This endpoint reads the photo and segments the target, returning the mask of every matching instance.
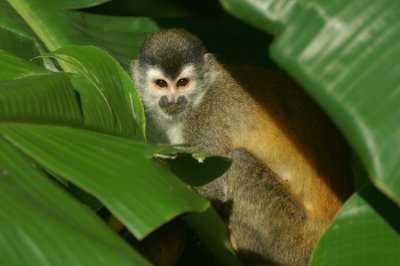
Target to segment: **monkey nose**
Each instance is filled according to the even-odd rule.
[[[171,104],[167,96],[162,96],[159,101],[159,106],[162,108],[166,108]]]
[[[176,99],[170,99],[166,96],[162,96],[159,101],[159,103],[158,103],[161,109],[166,113],[170,115],[175,115],[183,111],[186,105],[187,101],[185,96],[180,96]]]
[[[186,97],[182,96],[180,96],[179,98],[178,96],[177,103],[179,105],[183,105],[187,103]]]

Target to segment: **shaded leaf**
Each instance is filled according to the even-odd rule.
[[[0,49],[4,50],[12,54],[20,57],[26,59],[30,59],[34,57],[39,55],[37,48],[36,50],[35,42],[32,40],[19,35],[11,31],[4,29],[0,28]]]
[[[231,161],[227,158],[217,156],[193,154],[187,153],[181,153],[184,151],[179,151],[179,154],[165,158],[164,160],[170,167],[172,172],[184,182],[193,186],[200,186],[210,182],[218,177],[222,176],[229,167],[231,165]]]
[[[0,80],[20,78],[30,76],[37,74],[50,74],[51,72],[44,68],[36,65],[23,59],[10,54],[10,53],[0,50]]]
[[[78,125],[82,125],[82,118],[78,100],[74,91],[68,75],[63,73],[53,73],[43,68],[8,54],[3,51],[0,51],[0,83],[0,121],[21,121],[32,123],[54,123],[59,124]]]
[[[42,0],[7,0],[10,4],[19,14],[23,19],[22,21],[18,15],[9,11],[18,23],[8,23],[8,27],[14,31],[20,32],[25,31],[25,26],[20,26],[26,24],[37,34],[40,39],[46,46],[49,51],[51,51],[66,45],[77,44],[91,44],[105,49],[111,53],[121,63],[125,69],[129,69],[129,63],[136,55],[143,40],[147,37],[149,33],[155,32],[158,28],[155,22],[148,18],[128,18],[97,15],[72,10],[75,9],[89,7],[105,2],[104,0],[98,1],[84,0],[86,1],[64,1]],[[9,18],[4,21],[9,22]]]
[[[69,22],[66,13],[59,12],[62,11],[82,7],[87,7],[106,2],[103,0],[95,1],[97,0],[61,1],[39,0],[38,1],[26,0],[8,0],[9,3],[18,13],[45,44],[49,50],[53,50],[63,45],[71,43],[70,34],[75,30],[69,26]]]
[[[214,255],[219,262],[223,265],[241,265],[233,251],[229,240],[228,235],[227,229],[216,211],[212,208],[208,208],[206,212],[200,213],[192,213],[188,214],[183,217],[186,222],[204,243]]]
[[[0,0],[0,49],[4,50],[12,54],[20,57],[26,59],[30,59],[38,55],[40,50],[41,44],[35,36],[33,32],[29,27],[8,3],[8,2],[4,0]]]
[[[187,17],[190,16],[190,12],[181,6],[183,5],[176,1],[153,0],[148,0],[144,1],[110,1],[102,5],[97,6],[88,10],[91,12],[100,13],[105,13],[108,15],[134,16],[135,17],[178,17],[183,16]]]
[[[130,71],[130,62],[135,58],[138,53],[142,43],[149,35],[159,29],[158,25],[150,18],[140,17],[116,17],[91,14],[76,11],[74,12],[68,12],[68,18],[75,29],[72,39],[74,44],[88,45],[88,44],[97,46],[106,50],[122,65],[125,70]]]

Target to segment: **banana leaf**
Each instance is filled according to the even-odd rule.
[[[331,117],[346,138],[353,149],[356,158],[360,158],[366,174],[356,177],[361,184],[369,183],[368,188],[362,187],[348,201],[317,246],[312,259],[311,265],[397,265],[400,260],[399,229],[394,220],[399,220],[400,212],[400,166],[399,162],[400,128],[399,120],[400,114],[400,70],[398,63],[400,56],[400,46],[396,45],[400,39],[400,27],[397,21],[400,14],[400,5],[394,1],[375,1],[371,0],[351,1],[342,0],[334,1],[311,1],[291,0],[277,1],[222,0],[221,2],[228,11],[250,24],[265,31],[276,34],[276,38],[270,49],[272,58],[304,87],[307,91]],[[359,168],[355,165],[356,172],[360,172]]]
[[[127,73],[108,53],[101,49],[77,44],[89,44],[104,48],[128,70],[130,61],[137,52],[142,41],[149,33],[159,29],[151,19],[112,17],[91,14],[75,10],[98,4],[103,1],[2,1],[0,3],[0,50],[2,57],[0,75],[0,101],[0,139],[6,148],[1,150],[6,157],[10,154],[13,163],[27,169],[32,166],[37,172],[28,171],[21,173],[35,181],[35,175],[49,182],[59,196],[58,209],[69,196],[66,190],[69,183],[78,187],[101,202],[140,240],[158,227],[184,212],[200,212],[208,209],[209,203],[186,186],[152,156],[165,147],[144,144],[144,115],[142,105]],[[7,226],[0,226],[0,235],[5,236],[3,245],[8,244],[7,255],[3,258],[4,264],[25,265],[27,261],[34,261],[36,265],[52,264],[79,265],[98,265],[100,260],[107,265],[122,264],[147,265],[146,261],[132,248],[128,249],[121,239],[114,237],[109,246],[124,246],[119,253],[102,256],[108,250],[95,245],[91,246],[91,235],[99,235],[100,241],[109,241],[104,237],[113,233],[98,233],[99,230],[111,230],[102,225],[97,226],[89,233],[85,233],[92,225],[83,220],[82,230],[70,235],[67,241],[54,245],[54,240],[37,237],[39,222],[25,223],[26,215],[36,215],[42,222],[55,225],[48,228],[48,234],[56,238],[68,234],[68,230],[56,230],[72,217],[80,217],[82,211],[93,218],[94,223],[101,224],[100,219],[92,215],[90,209],[75,210],[72,206],[69,213],[41,216],[48,208],[45,197],[34,211],[17,216],[4,211],[1,217],[19,227],[26,237],[18,237],[16,231],[8,232]],[[228,233],[222,232],[204,239],[209,246],[215,246],[226,253],[216,257],[225,265],[238,262],[226,241]],[[205,176],[215,176],[228,166],[222,158],[219,166],[216,157],[212,168],[203,163],[199,168]],[[10,203],[7,210],[29,208],[29,194],[21,202]],[[2,161],[0,167],[4,176],[9,176],[11,169],[9,161]],[[15,187],[15,191],[0,193],[2,197],[9,198],[15,196],[19,188]],[[199,234],[207,233],[200,222],[194,226]],[[48,188],[40,182],[37,186],[41,194]],[[76,244],[82,241],[87,247],[79,251]],[[214,222],[222,224],[219,219],[213,216]],[[54,186],[54,180],[65,186]],[[71,200],[72,205],[80,205],[77,201]],[[51,256],[43,255],[47,251]]]

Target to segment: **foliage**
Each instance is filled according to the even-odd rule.
[[[140,240],[168,221],[184,213],[183,219],[213,252],[222,265],[236,265],[237,261],[229,247],[224,227],[207,202],[184,184],[200,184],[218,176],[230,163],[220,157],[206,157],[204,163],[198,163],[199,155],[193,155],[188,151],[143,143],[145,139],[153,140],[162,138],[152,129],[151,121],[145,121],[143,107],[128,75],[130,60],[135,57],[144,38],[161,27],[184,27],[200,36],[210,50],[227,62],[273,65],[266,54],[271,37],[262,31],[278,35],[271,47],[271,57],[301,84],[332,118],[353,148],[357,192],[348,200],[314,250],[311,265],[397,265],[400,261],[400,210],[399,143],[399,69],[397,65],[400,49],[396,44],[400,34],[397,18],[400,12],[400,5],[388,0],[335,1],[271,0],[220,0],[225,10],[261,30],[256,30],[238,23],[209,1],[199,2],[191,9],[185,0],[120,1],[90,0],[0,0],[0,207],[0,248],[2,252],[0,264],[71,265],[144,265],[149,264],[140,254],[122,240],[81,202],[96,210],[104,205]],[[199,15],[204,10],[222,18],[192,19],[181,16]],[[130,17],[99,15],[90,12],[135,15]],[[133,12],[128,14],[127,6],[132,6]]]
[[[96,15],[74,10],[98,4],[102,1],[63,1],[43,0],[37,1],[1,0],[0,5],[0,139],[1,151],[0,164],[2,211],[0,215],[0,247],[2,251],[1,265],[25,265],[32,262],[36,265],[147,265],[148,261],[114,232],[90,209],[83,206],[77,200],[97,210],[104,206],[139,240],[175,217],[184,213],[188,223],[210,249],[221,252],[217,258],[223,264],[239,264],[228,244],[226,231],[220,219],[209,211],[209,203],[186,185],[155,156],[169,150],[177,154],[171,156],[175,170],[182,180],[189,180],[190,170],[184,166],[188,161],[187,154],[182,161],[180,153],[188,152],[157,145],[145,144],[145,121],[143,107],[126,70],[145,36],[159,28],[154,21],[144,18],[127,18]],[[193,156],[191,163],[199,169],[206,179],[217,176],[229,166],[225,159],[212,156],[210,163],[207,156],[201,164]],[[219,225],[218,232],[209,237],[211,231],[202,225],[210,222]],[[191,218],[191,212],[196,212],[196,218]]]
[[[400,207],[400,166],[399,161],[400,127],[398,122],[400,97],[400,70],[397,62],[400,57],[400,46],[394,45],[400,38],[400,28],[397,21],[400,11],[400,5],[392,1],[375,1],[371,0],[353,1],[306,1],[296,0],[274,1],[253,1],[223,0],[224,7],[242,19],[255,26],[278,35],[271,48],[271,56],[294,77],[325,110],[340,128],[365,168],[367,173],[362,172],[359,164],[355,164],[358,183],[367,185],[357,186],[358,190],[348,201],[314,251],[312,265],[398,265],[400,261],[400,239],[399,235]]]

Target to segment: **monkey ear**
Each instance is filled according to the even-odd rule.
[[[204,54],[204,60],[206,65],[214,63],[216,59],[214,55],[211,53],[208,53]]]
[[[211,53],[206,53],[204,56],[204,64],[205,68],[203,69],[204,73],[204,78],[206,82],[208,85],[206,86],[209,86],[216,80],[217,76],[217,72],[218,72],[216,68],[217,64],[217,60],[213,54]]]

